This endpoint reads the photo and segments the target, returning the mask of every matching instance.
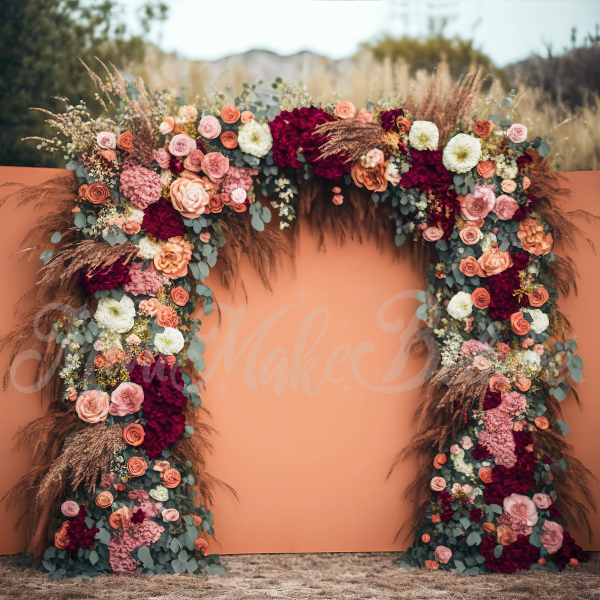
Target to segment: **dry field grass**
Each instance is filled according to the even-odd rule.
[[[308,599],[331,600],[532,600],[590,600],[600,598],[600,556],[595,552],[590,562],[574,569],[568,568],[560,574],[533,572],[475,577],[421,570],[406,571],[396,566],[397,553],[354,553],[350,554],[244,555],[222,557],[227,569],[225,576],[209,576],[160,575],[155,577],[106,575],[89,580],[77,579],[55,582],[49,576],[32,570],[24,571],[15,566],[13,557],[0,557],[0,600],[181,600],[209,598],[213,600],[303,600]]]

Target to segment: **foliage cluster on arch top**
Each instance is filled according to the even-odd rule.
[[[397,246],[409,239],[434,245],[440,260],[429,267],[427,292],[422,292],[418,316],[429,325],[440,348],[442,369],[465,365],[490,378],[484,404],[471,412],[453,445],[435,458],[430,486],[436,493],[404,564],[472,573],[526,569],[555,570],[586,558],[566,531],[554,502],[553,471],[568,467],[537,450],[531,434],[550,429],[567,436],[567,424],[546,416],[546,390],[560,402],[568,393],[567,373],[578,382],[583,365],[573,340],[561,341],[556,289],[546,270],[554,260],[552,228],[536,210],[536,197],[530,193],[532,167],[550,148],[541,138],[528,139],[527,127],[511,121],[509,97],[501,108],[491,100],[480,104],[475,115],[458,121],[442,147],[436,124],[415,119],[413,106],[390,100],[358,110],[347,101],[316,107],[301,88],[278,81],[279,91],[265,94],[248,85],[233,104],[226,104],[224,93],[190,106],[169,90],[153,93],[114,74],[102,88],[117,105],[102,117],[92,118],[85,105],[67,106],[65,113],[54,118],[58,136],[39,145],[64,156],[79,182],[79,203],[72,210],[80,238],[115,245],[129,243],[138,248],[133,257],[79,273],[80,284],[98,300],[94,315],[86,309],[56,327],[65,355],[60,375],[64,381],[64,402],[73,402],[82,421],[123,426],[124,447],[94,493],[70,492],[57,521],[56,546],[49,549],[43,565],[55,575],[100,570],[192,573],[212,564],[199,531],[213,534],[211,512],[193,505],[191,462],[174,462],[169,449],[179,437],[196,434],[182,411],[188,402],[197,407],[201,402],[198,389],[184,370],[191,366],[202,372],[204,345],[196,336],[201,322],[191,316],[199,299],[208,315],[213,307],[212,291],[204,283],[226,240],[227,220],[247,217],[259,232],[271,219],[271,210],[255,200],[257,191],[269,198],[285,229],[294,221],[299,183],[314,176],[329,180],[332,203],[341,205],[350,185],[367,188],[374,203],[389,205]],[[381,132],[354,160],[343,149],[326,155],[324,148],[335,125],[340,122]],[[157,373],[167,374],[158,392],[143,377]],[[53,258],[49,249],[41,257],[45,264]]]

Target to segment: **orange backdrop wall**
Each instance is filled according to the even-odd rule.
[[[423,373],[421,362],[403,351],[415,326],[416,294],[425,284],[405,251],[399,261],[392,260],[392,247],[379,251],[374,244],[350,241],[340,249],[330,237],[325,254],[317,251],[317,241],[304,221],[300,221],[295,263],[284,261],[272,294],[266,291],[248,262],[243,273],[247,299],[240,287],[235,297],[221,285],[215,273],[207,280],[221,306],[221,326],[216,312],[203,318],[202,336],[207,346],[203,402],[212,415],[214,451],[208,462],[209,473],[237,489],[239,502],[225,488],[216,488],[214,510],[218,544],[212,550],[221,553],[376,551],[402,550],[407,543],[393,538],[411,509],[402,494],[414,473],[415,463],[402,464],[387,483],[385,477],[396,452],[410,440],[412,415],[418,403]],[[580,411],[572,398],[562,404],[577,456],[600,478],[598,427],[600,420],[600,387],[598,337],[599,259],[583,241],[574,255],[581,275],[579,294],[562,300],[562,307],[576,329],[586,379],[578,384],[585,407]],[[39,215],[7,205],[0,214],[0,252],[3,275],[0,335],[14,326],[14,303],[27,288],[34,285],[40,264],[36,257],[27,263],[11,255]],[[18,427],[44,413],[38,394],[24,394],[12,386],[0,395],[2,411],[0,422],[0,495],[4,494],[28,467],[31,459],[28,449],[12,451],[12,438]],[[570,208],[600,213],[600,172],[568,173],[573,196]],[[0,553],[19,552],[23,546],[23,530],[13,528],[20,511],[0,511]],[[55,170],[0,167],[0,182],[39,183],[59,173]],[[600,549],[600,518],[592,516],[595,538],[590,545],[581,533],[577,538],[588,549]],[[19,385],[31,384],[35,365],[29,360],[16,373]],[[600,226],[581,223],[596,246],[600,248]],[[0,355],[0,370],[5,371],[9,356]]]

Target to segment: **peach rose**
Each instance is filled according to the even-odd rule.
[[[425,563],[425,568],[429,570],[437,570],[439,566],[439,564],[435,561],[430,560],[426,560]]]
[[[71,401],[76,401],[77,397],[77,392],[76,388],[72,387],[69,387],[67,390],[68,394],[67,399]]]
[[[526,349],[530,347],[534,344],[534,342],[533,338],[529,337],[527,338],[526,338],[521,342],[521,346]]]
[[[169,469],[170,469],[170,463],[167,461],[155,460],[155,463],[152,469],[160,473],[161,478],[162,478],[164,473]]]
[[[473,368],[478,369],[476,370],[482,371],[489,370],[492,366],[491,361],[483,356],[484,355],[478,354],[474,359],[472,364]]]
[[[174,156],[179,157],[183,157],[189,155],[193,150],[197,149],[196,141],[188,135],[184,134],[178,134],[173,137],[169,144],[169,152]]]
[[[464,228],[460,230],[459,235],[462,241],[467,245],[471,245],[475,244],[481,240],[482,234],[479,228],[468,224]]]
[[[373,114],[368,111],[364,108],[361,108],[358,112],[356,118],[364,122],[373,122],[374,120]]]
[[[116,137],[114,133],[105,131],[97,134],[96,141],[99,147],[105,149],[114,149],[116,146]]]
[[[504,193],[509,194],[513,193],[516,189],[516,184],[514,180],[508,179],[504,179],[501,183],[501,188]]]
[[[334,116],[340,119],[348,119],[356,117],[356,109],[353,103],[348,101],[340,101],[336,106],[334,110]]]
[[[137,364],[144,367],[148,367],[152,365],[155,361],[153,354],[148,350],[142,350],[138,356],[136,360]]]
[[[497,345],[496,349],[498,353],[498,357],[500,361],[501,360],[506,356],[509,354],[510,350],[511,350],[509,345],[505,343],[502,342]]]
[[[470,256],[465,259],[462,259],[460,264],[459,269],[465,276],[470,277],[476,276],[483,277],[487,276],[481,267],[480,263],[472,256]]]
[[[473,291],[471,296],[473,303],[475,307],[480,309],[484,309],[488,307],[490,302],[490,296],[488,291],[484,288],[478,288]]]
[[[195,526],[198,527],[202,524],[202,520],[199,516],[195,515],[192,515],[192,518],[193,516]]]
[[[164,522],[171,522],[176,521],[180,518],[180,514],[178,510],[173,508],[169,508],[171,509],[163,509],[162,514],[162,518]]]
[[[250,111],[243,111],[241,114],[241,120],[243,124],[244,124],[248,123],[254,119],[254,114]]]
[[[139,305],[140,312],[148,316],[156,316],[162,305],[157,298],[151,298],[147,300],[142,300]]]
[[[59,550],[66,549],[70,543],[70,539],[68,535],[68,528],[70,521],[63,521],[60,531],[55,532],[54,543],[55,547],[59,549]]]
[[[127,506],[123,506],[123,507],[113,512],[109,517],[109,523],[113,529],[124,529],[128,527],[130,522],[131,516],[131,510]]]
[[[132,135],[131,131],[128,130],[122,133],[121,133],[117,141],[117,147],[122,150],[126,152],[130,152],[133,148]]]
[[[503,546],[509,545],[513,543],[517,540],[517,535],[509,526],[505,525],[499,525],[497,528],[497,542]]]
[[[537,523],[538,519],[537,509],[534,502],[527,496],[513,493],[503,499],[503,506],[504,512],[510,515],[512,519],[529,527],[533,527]]]
[[[519,229],[517,235],[521,243],[524,250],[531,254],[539,256],[548,254],[551,251],[553,240],[551,232],[544,234],[544,229],[534,218],[526,218],[520,222]]]
[[[199,237],[202,242],[207,243],[209,242],[211,238],[211,234],[209,232],[205,232],[201,234],[200,235]]]
[[[130,345],[136,345],[136,346],[140,345],[141,341],[141,339],[135,334],[130,334],[125,340],[126,343]]]
[[[487,484],[492,482],[492,469],[489,467],[483,467],[479,469],[478,474],[479,478],[485,483]]]
[[[563,541],[563,527],[557,522],[546,520],[543,525],[542,528],[546,533],[540,536],[543,546],[547,550],[549,554],[554,554],[562,547]]]
[[[105,367],[107,363],[105,358],[103,355],[99,354],[95,356],[94,361],[94,365],[97,367]]]
[[[239,144],[237,136],[235,132],[231,131],[226,131],[220,135],[220,140],[223,146],[227,149],[235,149]]]
[[[179,306],[185,306],[189,299],[189,294],[182,286],[178,286],[171,289],[171,297],[174,303]]]
[[[105,509],[111,506],[113,502],[113,496],[109,491],[104,491],[96,496],[95,501],[96,505],[100,508]]]
[[[183,161],[183,168],[193,173],[198,173],[201,169],[201,164],[204,157],[204,153],[200,150],[196,148],[191,151]]]
[[[133,235],[137,233],[141,230],[141,225],[138,223],[134,221],[126,221],[122,228],[124,232],[125,233],[129,235]]]
[[[232,124],[238,121],[240,117],[240,111],[236,106],[232,105],[224,105],[220,112],[220,116],[223,121],[228,124]]]
[[[207,154],[206,154],[202,162],[202,170],[209,178],[212,182],[217,183],[223,178],[229,169],[229,159],[219,152],[212,152]]]
[[[540,416],[535,419],[535,424],[538,429],[545,430],[549,428],[549,422],[546,416]]]
[[[147,463],[141,458],[137,456],[132,456],[127,462],[127,467],[129,476],[134,477],[139,477],[144,475],[148,467]]]
[[[95,182],[90,185],[86,188],[85,195],[85,199],[89,201],[94,204],[101,204],[106,203],[111,197],[111,193],[109,188],[104,184],[99,182]]]
[[[507,132],[507,136],[512,142],[517,143],[521,143],[527,140],[527,130],[526,126],[516,123],[509,128]]]
[[[440,477],[434,477],[433,479],[432,477],[430,484],[430,488],[434,491],[438,492],[444,490],[446,486],[446,482],[444,478]]]
[[[541,356],[544,354],[545,350],[543,345],[541,344],[536,344],[533,349],[537,354]]]
[[[170,187],[171,200],[173,207],[181,213],[183,217],[193,219],[202,215],[206,212],[209,202],[209,195],[202,180],[198,178],[190,179],[180,177],[173,182]],[[202,164],[204,164],[205,157]]]
[[[124,351],[116,347],[112,347],[105,351],[104,355],[107,365],[112,366],[121,363],[124,359],[126,355]]]
[[[111,404],[109,410],[110,414],[114,416],[124,416],[128,414],[132,414],[138,412],[144,399],[144,395],[143,388],[138,384],[131,382],[123,382],[111,393]]]
[[[492,249],[485,252],[482,255],[478,260],[481,267],[487,276],[498,274],[513,266],[513,261],[509,251],[500,251],[497,247],[493,247]]]
[[[215,214],[221,213],[225,204],[223,200],[223,194],[215,194],[210,197],[209,204],[209,208],[211,213],[217,213]]]
[[[438,563],[447,564],[450,560],[452,556],[452,551],[447,547],[441,545],[436,547],[435,552],[435,558]]]
[[[177,469],[171,468],[164,473],[163,480],[163,485],[168,488],[171,489],[178,487],[181,481],[181,474]]]
[[[511,197],[503,194],[496,199],[496,202],[493,210],[500,220],[511,220],[519,207],[518,203]]]
[[[220,124],[217,118],[211,115],[202,117],[200,121],[198,127],[198,131],[200,135],[207,139],[213,139],[217,138],[220,134],[222,129]]]
[[[175,127],[175,119],[172,117],[167,117],[159,124],[159,131],[163,136],[173,131]]]
[[[485,218],[494,207],[495,197],[493,193],[485,186],[480,186],[476,190],[475,194],[467,194],[466,196],[458,195],[457,198],[461,207],[461,214],[463,218],[469,221],[476,221]]]
[[[162,327],[175,328],[180,324],[180,318],[175,309],[167,306],[161,306],[156,317],[157,319],[157,324]]]
[[[475,134],[479,137],[484,138],[488,137],[492,130],[494,125],[492,121],[479,119],[473,124],[473,130]]]
[[[521,336],[529,333],[531,327],[529,322],[525,320],[522,312],[518,312],[512,314],[510,318],[511,324],[511,328],[514,333]]]
[[[71,501],[65,501],[61,506],[61,513],[66,517],[74,517],[79,514],[80,508],[77,502]]]
[[[192,257],[192,250],[193,246],[182,237],[177,235],[177,237],[169,238],[168,242],[154,258],[154,265],[156,269],[162,271],[165,276],[172,279],[175,279],[186,276],[188,272],[188,264]]]
[[[523,179],[522,185],[523,191],[527,190],[529,188],[531,184],[531,180],[526,176],[524,176]]]
[[[424,230],[423,234],[423,238],[425,241],[432,242],[436,241],[442,238],[444,232],[442,228],[438,227],[431,226]]]
[[[484,530],[488,533],[491,533],[495,531],[496,529],[495,525],[492,523],[488,522],[484,522],[483,525]]]
[[[532,498],[533,501],[536,505],[538,509],[548,509],[552,502],[552,501],[549,495],[542,493],[535,493]]]
[[[489,381],[489,387],[491,391],[496,391],[503,392],[508,390],[510,386],[510,382],[506,376],[499,372],[495,372],[492,376]]]
[[[579,561],[576,559],[572,557],[571,557],[569,561],[568,566],[575,567],[579,565]]]
[[[88,390],[80,395],[76,402],[75,408],[78,415],[81,420],[88,423],[99,423],[107,418],[109,410],[110,399],[107,393],[96,390]]]
[[[445,454],[443,453],[439,453],[434,457],[433,462],[433,466],[437,469],[441,469],[443,464],[447,463],[447,458]]]
[[[477,168],[478,173],[482,178],[486,179],[490,179],[494,177],[495,171],[495,162],[488,160],[486,161],[482,161],[478,163]]]
[[[549,294],[544,286],[540,286],[526,295],[529,300],[529,304],[533,307],[542,307],[549,298]]]
[[[441,520],[441,516],[437,513],[435,514],[433,514],[431,518],[432,523],[439,523]]]
[[[520,377],[515,380],[515,385],[521,392],[525,392],[530,389],[531,385],[531,380],[526,377]]]
[[[405,117],[401,116],[399,116],[396,121],[396,122],[400,135],[404,135],[408,134],[411,128],[411,124],[409,120]]]
[[[539,558],[537,562],[537,563],[541,565],[545,565],[546,564],[546,560],[543,558]]]
[[[360,188],[364,187],[368,190],[376,192],[384,192],[387,188],[387,180],[385,176],[386,170],[384,165],[377,165],[376,167],[368,169],[363,166],[360,160],[353,164],[350,174],[356,186]]]
[[[421,536],[421,540],[426,544],[430,542],[431,538],[430,534],[426,533]]]
[[[135,423],[131,423],[126,426],[123,430],[123,439],[126,444],[133,446],[138,446],[142,444],[145,436],[145,432],[141,424]]]
[[[194,544],[196,550],[202,554],[202,556],[207,556],[209,553],[210,546],[208,542],[203,538],[199,537],[195,540]]]

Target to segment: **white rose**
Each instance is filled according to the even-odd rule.
[[[169,492],[167,488],[159,484],[157,487],[150,490],[149,495],[155,500],[159,502],[165,502],[169,500]]]
[[[117,333],[124,333],[130,330],[134,326],[135,308],[133,300],[129,296],[124,295],[119,302],[113,298],[103,298],[99,300],[95,315],[95,319],[101,327],[111,330]]]
[[[439,139],[439,132],[437,127],[434,123],[427,121],[415,121],[412,125],[409,134],[409,142],[412,147],[418,150],[437,150]]]
[[[458,173],[465,173],[469,171],[478,164],[481,158],[481,144],[480,139],[461,133],[450,139],[443,152],[443,165],[450,171]]]
[[[461,320],[467,317],[471,314],[473,306],[471,295],[465,292],[458,292],[450,301],[447,308],[447,311],[450,316],[456,319]]]
[[[271,150],[273,141],[270,129],[268,123],[259,124],[256,119],[252,119],[251,121],[239,127],[238,136],[239,147],[243,152],[260,158],[264,156]]]
[[[165,355],[174,355],[181,351],[185,343],[183,335],[178,329],[166,327],[163,332],[155,335],[154,341],[154,345],[157,351]]]

